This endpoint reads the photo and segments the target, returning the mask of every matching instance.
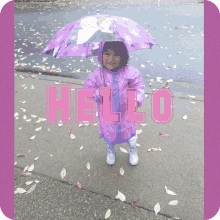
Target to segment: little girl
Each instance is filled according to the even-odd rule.
[[[126,46],[123,42],[117,41],[112,42],[102,42],[100,43],[97,55],[98,56],[98,60],[101,66],[90,74],[84,84],[83,88],[96,88],[96,93],[92,98],[97,102],[99,122],[100,122],[100,108],[102,104],[102,95],[100,92],[101,87],[107,87],[111,88],[112,93],[110,97],[110,104],[111,112],[120,112],[121,114],[120,122],[112,122],[112,124],[105,124],[99,123],[99,136],[104,139],[107,144],[108,148],[107,156],[106,160],[107,164],[112,165],[115,163],[115,144],[128,143],[129,149],[129,161],[131,165],[138,165],[138,156],[136,144],[136,123],[131,124],[125,123],[126,119],[126,100],[125,88],[136,88],[137,94],[137,100],[138,106],[142,106],[144,99],[144,93],[145,85],[141,76],[141,74],[137,69],[133,67],[128,65],[129,55]],[[96,94],[96,100],[94,99]],[[103,77],[103,72],[104,74],[104,80]]]

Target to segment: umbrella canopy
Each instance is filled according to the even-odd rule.
[[[100,42],[115,41],[122,41],[126,46],[128,51],[143,49],[150,49],[155,44],[159,45],[142,26],[138,24],[134,21],[128,18],[120,17],[116,16],[104,15],[97,14],[96,16],[86,16],[75,22],[67,25],[58,32],[47,45],[40,55],[45,54],[53,55],[55,57],[88,57],[97,55],[97,51]]]

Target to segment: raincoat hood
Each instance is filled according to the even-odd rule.
[[[104,45],[105,42],[100,42],[99,45],[98,52],[97,50],[97,55],[98,61],[103,68],[102,61],[102,53]]]

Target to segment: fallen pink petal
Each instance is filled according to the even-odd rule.
[[[30,173],[20,173],[20,172],[18,173],[22,176],[28,176],[32,174]]]
[[[79,181],[77,185],[79,189],[80,188],[81,190],[82,187],[81,182],[80,184]]]
[[[158,133],[160,134],[158,135],[165,136],[169,136],[169,134]]]
[[[133,202],[136,202],[140,200],[138,198],[137,200],[133,200]]]

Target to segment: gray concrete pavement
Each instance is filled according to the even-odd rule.
[[[133,167],[129,163],[127,154],[120,151],[120,147],[128,150],[127,144],[116,145],[116,163],[112,167],[106,164],[107,145],[99,136],[98,126],[92,125],[80,128],[74,121],[75,111],[75,91],[71,90],[72,116],[72,123],[60,126],[43,121],[36,123],[40,118],[46,118],[46,85],[55,85],[55,81],[64,84],[71,84],[72,89],[82,88],[82,80],[63,77],[39,75],[15,71],[15,111],[19,114],[14,126],[15,146],[15,189],[19,187],[28,190],[33,184],[27,186],[25,181],[40,180],[35,189],[30,195],[20,194],[15,194],[15,219],[104,219],[107,209],[111,209],[112,213],[109,219],[148,219],[152,220],[161,219],[172,219],[199,220],[203,219],[203,182],[204,115],[204,102],[197,100],[191,103],[193,100],[174,97],[174,118],[169,124],[156,124],[151,118],[150,95],[145,98],[144,104],[138,111],[145,112],[147,117],[147,126],[137,125],[137,130],[142,129],[142,133],[138,135],[139,164]],[[27,166],[34,164],[32,175],[25,177],[18,173]],[[125,203],[115,199],[119,190],[126,198]],[[60,172],[64,167],[67,173],[64,182],[60,182]],[[154,207],[158,202],[162,210],[155,216]],[[132,208],[131,203],[133,199],[138,199],[137,208]],[[177,195],[166,194],[165,185],[169,190],[174,191]],[[148,148],[162,148],[157,152],[149,152]],[[178,200],[178,205],[167,205],[172,200]],[[71,128],[76,139],[72,140],[69,135]],[[119,175],[121,166],[125,171],[124,176]],[[168,137],[161,137],[159,132],[171,135]],[[82,183],[82,189],[77,188],[77,182]],[[91,167],[90,172],[85,166],[89,162]],[[60,110],[58,110],[58,122],[61,118]],[[22,157],[17,157],[17,154],[27,154]],[[183,120],[184,115],[188,116],[187,120]],[[34,130],[39,127],[43,128],[38,131]],[[146,92],[150,92],[150,88],[146,88]],[[29,139],[36,134],[34,140]],[[58,99],[61,93],[58,89]],[[25,114],[27,119],[22,119]],[[83,144],[83,150],[79,149]],[[38,116],[33,119],[32,115]],[[118,178],[114,177],[117,172]],[[38,160],[33,160],[38,156]],[[27,122],[28,118],[32,120]]]

